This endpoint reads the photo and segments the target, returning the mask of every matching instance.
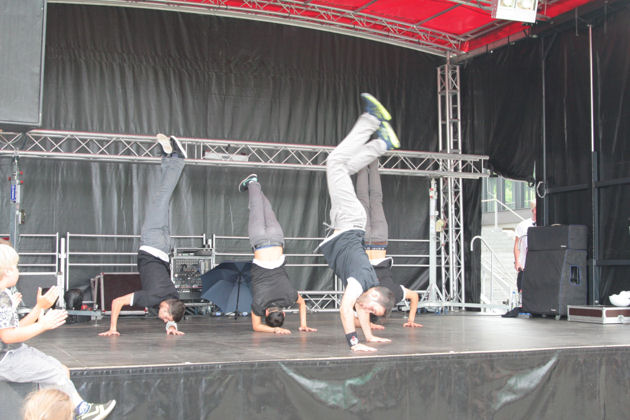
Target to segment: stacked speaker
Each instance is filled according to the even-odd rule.
[[[528,248],[524,273],[522,289],[523,311],[536,314],[563,316],[567,315],[567,305],[587,305],[587,272],[586,268],[587,252],[587,227],[582,225],[557,225],[559,226],[531,227],[528,231]]]

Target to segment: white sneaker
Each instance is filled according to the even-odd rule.
[[[77,420],[100,420],[104,419],[111,413],[114,408],[116,404],[116,400],[111,400],[103,404],[90,403],[90,407],[84,414],[78,415],[74,418]]]
[[[169,155],[173,152],[173,149],[171,145],[170,139],[165,135],[161,133],[160,133],[156,135],[156,139],[157,141],[160,145],[164,154]]]

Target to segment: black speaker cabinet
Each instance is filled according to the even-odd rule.
[[[118,297],[141,290],[141,283],[139,273],[136,272],[132,273],[101,273],[91,279],[92,294],[95,303],[99,308],[105,312],[111,311],[111,306],[112,300]],[[127,314],[136,313],[145,313],[144,307],[128,306],[123,306],[123,312]]]
[[[527,254],[526,263],[523,280],[522,292],[523,310],[535,314],[567,316],[567,305],[587,305],[587,275],[586,266],[587,252],[583,250],[574,250],[570,249],[562,250],[533,251],[530,249]]]
[[[528,251],[539,251],[569,249],[582,250],[587,250],[587,244],[588,234],[587,227],[583,225],[554,225],[556,226],[530,227],[528,231]]]

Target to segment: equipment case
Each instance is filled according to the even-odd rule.
[[[630,307],[605,306],[599,305],[594,305],[590,306],[586,305],[567,305],[567,317],[568,321],[574,321],[604,324],[621,324],[630,323]]]

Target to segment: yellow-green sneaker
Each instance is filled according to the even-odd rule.
[[[386,121],[382,121],[380,126],[378,130],[378,137],[385,142],[387,146],[387,150],[396,149],[400,149],[400,142],[394,130],[390,124]]]
[[[364,105],[365,112],[369,113],[381,121],[387,121],[391,120],[391,116],[388,110],[372,95],[368,93],[362,93],[360,96],[363,101]]]

